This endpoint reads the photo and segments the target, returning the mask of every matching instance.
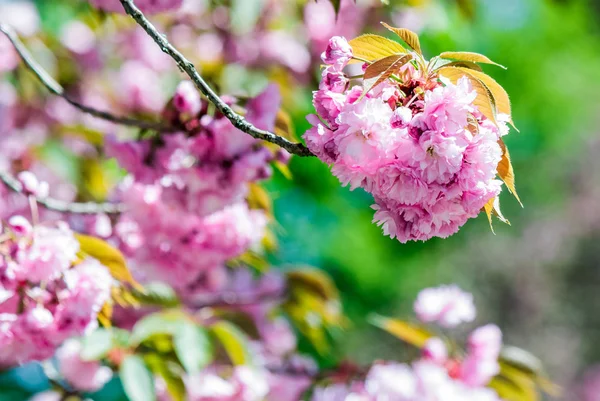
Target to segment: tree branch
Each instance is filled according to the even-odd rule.
[[[43,206],[47,209],[63,213],[82,214],[96,214],[100,213],[111,214],[119,214],[126,210],[125,209],[124,205],[119,203],[106,203],[84,202],[76,202],[70,203],[51,198],[36,198],[37,203]],[[12,190],[18,193],[22,193],[23,189],[20,182],[6,172],[0,172],[0,180],[8,187]]]
[[[95,109],[78,102],[65,93],[64,88],[57,82],[39,65],[11,27],[5,24],[0,24],[0,32],[4,33],[11,42],[13,46],[27,67],[50,92],[64,99],[74,107],[88,114],[117,124],[145,129],[168,132],[177,130],[177,128],[167,124],[157,122],[145,121],[135,119],[122,116],[117,116],[105,111]]]
[[[302,144],[292,142],[271,132],[257,128],[237,113],[218,96],[199,74],[194,65],[167,40],[165,35],[161,34],[156,28],[135,5],[133,0],[120,0],[127,14],[131,16],[146,32],[157,44],[161,49],[165,53],[174,59],[181,71],[185,72],[194,83],[198,90],[227,118],[228,118],[235,127],[255,138],[267,141],[273,143],[298,156],[314,156],[310,150]]]

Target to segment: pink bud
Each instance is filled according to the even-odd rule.
[[[393,128],[403,128],[407,126],[412,119],[413,115],[411,110],[406,107],[398,107],[394,112],[391,119],[390,123]]]
[[[441,365],[445,363],[448,357],[448,354],[446,346],[442,340],[437,337],[433,337],[428,340],[424,346],[422,350],[422,354],[423,358],[431,361],[437,364]]]
[[[467,346],[468,354],[461,366],[461,377],[462,381],[471,386],[482,386],[487,384],[499,371],[498,359],[502,344],[502,333],[496,325],[490,324],[474,330],[469,337]]]
[[[322,53],[321,57],[324,63],[335,67],[339,71],[343,69],[351,58],[353,54],[352,49],[345,38],[340,36],[335,36],[330,39],[326,51]]]
[[[191,81],[182,81],[178,86],[175,93],[173,100],[174,106],[179,112],[194,115],[198,113],[201,109],[201,100],[200,95],[194,85]]]
[[[8,224],[11,230],[15,232],[16,234],[21,236],[29,234],[32,230],[32,226],[30,222],[24,217],[19,215],[15,215],[8,220]]]
[[[444,327],[454,327],[463,322],[469,322],[474,320],[476,313],[472,295],[463,291],[454,284],[449,286],[442,286],[435,288],[428,288],[423,290],[419,293],[414,305],[414,309],[417,316],[422,322],[429,323],[435,322]]]
[[[288,164],[291,158],[291,154],[286,150],[284,149],[280,149],[276,152],[275,156],[275,160],[279,162],[284,164]]]
[[[348,83],[348,80],[344,74],[340,71],[336,71],[334,67],[326,67],[322,72],[322,79],[319,86],[320,90],[328,90],[333,92],[340,93],[344,92]]]
[[[31,195],[40,198],[44,198],[48,196],[49,186],[47,182],[42,181],[38,181],[37,177],[32,173],[28,171],[24,171],[18,174],[18,180],[21,184],[23,189],[23,193],[27,195]]]

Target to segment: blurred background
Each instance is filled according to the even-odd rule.
[[[403,244],[384,236],[372,222],[371,198],[361,190],[343,189],[320,160],[293,157],[290,165],[291,179],[278,172],[266,185],[273,198],[279,248],[270,256],[274,266],[305,264],[325,269],[338,284],[350,325],[338,339],[340,356],[365,364],[379,358],[401,358],[406,350],[397,340],[368,324],[367,317],[371,312],[398,317],[410,316],[415,295],[424,287],[454,282],[475,295],[479,323],[495,322],[504,330],[506,343],[528,349],[542,359],[552,379],[565,388],[561,400],[600,400],[600,375],[596,380],[593,365],[600,361],[600,137],[600,117],[600,2],[593,0],[414,0],[404,1],[342,0],[338,16],[329,1],[263,0],[189,0],[175,18],[167,14],[153,17],[221,92],[248,97],[261,91],[269,80],[278,82],[298,137],[309,127],[304,117],[312,112],[311,91],[318,83],[319,55],[330,36],[338,34],[351,38],[362,32],[382,32],[379,20],[418,31],[426,57],[450,50],[475,51],[486,55],[509,69],[485,68],[511,95],[514,122],[521,132],[512,131],[505,141],[510,149],[523,208],[507,193],[501,197],[504,214],[513,225],[496,224],[494,236],[484,215],[470,222],[451,238]],[[84,0],[40,0],[30,3],[0,0],[0,21],[23,26],[32,51],[55,78],[88,99],[108,98],[113,109],[143,115],[157,112],[180,78],[159,52],[142,40],[138,45],[129,20],[95,11]],[[66,130],[57,141],[48,123],[41,124],[47,141],[42,145],[32,126],[24,130],[29,145],[34,146],[44,165],[36,167],[43,177],[57,176],[56,186],[68,196],[69,185],[84,189],[90,199],[102,199],[120,177],[116,166],[76,147],[105,130],[97,121],[87,124],[88,131]],[[120,94],[130,89],[119,84],[123,63],[134,50],[154,66],[136,90],[149,90],[147,83],[161,81],[162,93],[141,93],[159,104],[126,104]],[[55,104],[24,70],[5,74],[5,82],[25,81],[18,88],[20,98],[40,97],[35,107],[56,110],[52,118],[63,125],[68,111]],[[1,400],[19,400],[45,383],[23,377],[23,369],[33,371],[40,367],[30,366],[0,376],[0,384],[13,383],[0,393]],[[15,144],[2,137],[0,113],[0,143],[4,148]],[[72,24],[82,20],[88,30]],[[587,383],[587,397],[581,391],[582,383]],[[7,48],[0,45],[0,60]]]

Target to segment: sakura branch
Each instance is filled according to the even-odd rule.
[[[159,122],[144,121],[127,117],[114,115],[108,112],[96,109],[81,103],[75,100],[65,93],[64,88],[49,75],[36,61],[12,28],[5,24],[0,24],[0,31],[6,35],[27,67],[48,90],[55,95],[63,98],[70,104],[81,111],[96,117],[121,125],[135,127],[142,129],[159,131],[163,132],[174,131],[178,128]]]
[[[121,214],[125,209],[124,205],[117,203],[74,202],[66,202],[52,198],[46,197],[43,198],[35,197],[35,201],[47,209],[63,213],[80,214],[96,214],[100,213],[111,214]],[[0,180],[10,189],[18,193],[24,193],[22,184],[16,179],[7,173],[5,172],[0,172]]]
[[[267,141],[275,144],[293,154],[300,156],[315,156],[304,144],[292,142],[271,132],[257,128],[237,113],[219,97],[200,75],[193,64],[167,40],[165,35],[161,34],[157,29],[145,16],[137,7],[132,0],[120,0],[121,3],[127,14],[133,18],[157,44],[163,52],[170,56],[177,64],[180,69],[187,74],[201,93],[237,128],[255,138]]]

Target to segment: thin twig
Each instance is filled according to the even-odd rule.
[[[124,205],[119,203],[106,203],[84,202],[66,202],[47,197],[45,198],[36,198],[37,203],[43,206],[47,209],[63,213],[82,214],[96,214],[100,213],[111,214],[117,214],[122,213],[125,209]],[[6,172],[0,172],[0,180],[8,187],[12,190],[18,193],[23,193],[23,189],[20,182]]]
[[[177,130],[177,128],[167,124],[156,122],[144,121],[122,116],[117,116],[105,111],[98,110],[78,102],[65,93],[64,88],[57,82],[39,65],[11,27],[5,24],[0,24],[0,32],[4,33],[11,42],[13,46],[27,67],[48,90],[55,95],[61,97],[76,108],[95,117],[109,121],[117,124],[151,130],[167,132]]]
[[[271,132],[257,128],[237,113],[218,96],[199,74],[194,65],[167,40],[165,35],[161,34],[156,28],[135,5],[133,0],[120,0],[125,10],[146,32],[157,44],[161,49],[165,53],[174,59],[180,69],[187,74],[201,93],[227,118],[228,118],[235,127],[255,138],[267,141],[275,144],[285,149],[289,152],[301,156],[314,156],[307,147],[300,143],[294,143]]]

